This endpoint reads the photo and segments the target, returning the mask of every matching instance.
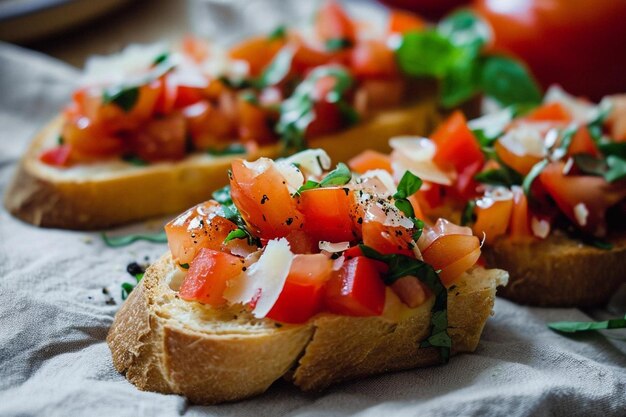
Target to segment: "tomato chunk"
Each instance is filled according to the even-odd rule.
[[[274,320],[290,323],[304,323],[321,310],[325,283],[330,278],[332,271],[332,261],[323,254],[310,254],[308,255],[295,255],[291,267],[281,294],[267,316]]]
[[[335,187],[326,187],[303,191],[300,198],[299,211],[303,213],[304,217],[304,231],[319,241],[339,242],[352,241],[357,237],[357,233],[354,229],[353,222],[353,216],[355,200],[353,192],[347,188]]]
[[[221,213],[219,202],[209,201],[195,206],[168,223],[165,227],[169,247],[173,258],[181,264],[187,264],[191,262],[202,248],[209,248],[215,250],[221,250],[224,248],[223,243],[228,234],[237,228],[236,224],[218,214]]]
[[[475,235],[480,236],[485,235],[485,243],[490,244],[495,242],[496,238],[506,233],[513,208],[513,198],[501,200],[489,201],[483,198],[484,204],[480,201],[477,203],[476,212],[477,219],[472,228]]]
[[[446,168],[452,167],[458,172],[462,172],[464,168],[477,162],[484,162],[484,156],[476,139],[468,126],[464,115],[460,111],[456,111],[432,134],[432,140],[437,144],[437,149],[433,159],[435,163],[441,167]]]
[[[269,239],[288,236],[291,231],[300,229],[303,222],[303,215],[297,208],[296,200],[290,194],[284,179],[272,161],[266,158],[262,158],[255,162],[249,163],[239,159],[232,162],[231,193],[233,201],[244,219],[251,227],[254,234]]]
[[[480,242],[476,236],[453,234],[440,236],[422,252],[424,260],[436,269],[440,271],[439,275],[442,282],[445,286],[449,286],[461,275],[475,264],[480,255]]]
[[[557,102],[545,104],[535,109],[525,116],[525,119],[532,121],[547,121],[564,122],[566,123],[571,121],[572,117],[570,113],[562,104]]]
[[[390,173],[392,172],[390,156],[373,150],[366,150],[348,160],[348,164],[352,171],[362,174],[369,170],[382,169]]]
[[[408,229],[398,226],[386,226],[379,222],[375,221],[365,221],[362,226],[363,243],[373,248],[379,252],[385,254],[402,254],[408,256],[413,256],[413,252],[412,248],[414,244],[412,237],[412,232]]]
[[[528,201],[526,196],[520,187],[512,187],[513,197],[513,206],[510,219],[509,232],[512,239],[521,239],[533,236],[529,226],[529,216]]]
[[[234,59],[246,61],[249,65],[250,73],[251,76],[258,76],[271,61],[278,52],[284,45],[284,40],[280,39],[270,39],[265,36],[260,36],[248,39],[234,46],[229,52],[229,56]]]
[[[398,71],[396,63],[395,53],[382,41],[374,40],[366,40],[358,42],[351,52],[351,58],[350,65],[355,76],[360,77],[393,77]]]
[[[356,32],[355,25],[337,1],[333,0],[327,0],[318,12],[315,25],[316,32],[319,39],[325,42],[332,40],[342,40],[352,44],[356,38]]]
[[[71,153],[71,147],[66,144],[64,145],[60,145],[54,148],[45,151],[39,156],[40,161],[48,165],[57,166],[67,166],[69,162]]]
[[[242,258],[223,252],[217,251],[207,248],[201,248],[198,254],[191,263],[186,276],[179,290],[179,296],[185,300],[196,301],[214,306],[224,305],[227,301],[224,299],[223,294],[227,286],[228,281],[240,274],[244,265]]]
[[[328,311],[338,314],[353,316],[376,316],[382,314],[385,302],[385,286],[377,270],[374,261],[365,257],[358,257],[345,261],[340,270],[333,273],[326,286],[325,295],[325,304]]]

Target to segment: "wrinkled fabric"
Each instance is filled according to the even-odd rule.
[[[238,403],[202,407],[188,404],[183,397],[139,391],[114,370],[105,337],[120,303],[120,283],[134,281],[124,270],[129,262],[155,260],[167,246],[142,242],[115,249],[106,247],[97,233],[39,229],[14,219],[2,208],[0,212],[0,416],[58,416],[88,415],[93,416],[187,415],[192,416],[356,416],[437,416],[498,415],[517,416],[586,415],[626,416],[626,333],[618,331],[564,337],[547,329],[546,322],[561,320],[590,320],[589,313],[601,319],[626,311],[626,290],[615,299],[610,309],[585,313],[574,309],[546,309],[522,307],[502,299],[497,300],[494,317],[489,319],[477,352],[454,357],[448,365],[377,376],[335,386],[320,394],[304,394],[280,380],[263,395]],[[68,100],[79,73],[74,69],[41,55],[0,43],[0,190],[3,194],[20,158],[32,137]],[[147,222],[115,231],[121,233],[139,229],[157,230],[161,222]]]

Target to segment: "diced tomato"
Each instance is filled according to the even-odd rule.
[[[476,215],[476,221],[472,227],[474,234],[478,236],[485,236],[485,243],[490,244],[495,242],[496,238],[506,233],[512,212],[513,206],[513,199],[492,200],[487,197],[478,201],[475,211]]]
[[[232,222],[221,216],[220,204],[212,200],[197,205],[170,221],[165,227],[168,243],[173,259],[182,264],[190,263],[201,248],[209,248],[218,251],[224,249],[224,241],[228,234],[238,227]]]
[[[540,157],[528,154],[521,156],[511,151],[499,141],[496,141],[494,148],[495,148],[496,153],[502,162],[517,172],[523,175],[527,175],[535,164],[539,162],[542,158]]]
[[[153,116],[156,103],[159,97],[161,90],[161,82],[156,81],[149,84],[141,86],[139,89],[139,95],[136,102],[128,113],[129,118],[135,119],[141,121],[148,120]]]
[[[181,159],[185,156],[186,150],[186,142],[185,121],[182,115],[174,113],[166,117],[159,119],[154,119],[149,121],[131,137],[130,144],[132,152],[144,160],[149,161],[172,160]]]
[[[307,233],[302,230],[293,230],[285,237],[290,245],[291,251],[295,254],[313,254],[319,252],[319,240],[313,237]]]
[[[348,164],[351,170],[360,174],[362,174],[367,171],[377,169],[381,169],[390,173],[392,172],[391,163],[389,155],[383,154],[383,153],[371,150],[366,150],[348,160]]]
[[[426,23],[419,15],[406,11],[394,9],[390,13],[388,28],[388,34],[403,34],[412,31],[420,31],[426,28]]]
[[[336,104],[323,101],[319,101],[314,104],[313,111],[314,118],[308,126],[306,130],[306,138],[308,139],[336,132],[342,128],[344,124],[344,121],[340,110]]]
[[[572,141],[568,150],[568,155],[583,154],[589,154],[596,157],[600,156],[600,153],[588,130],[586,126],[581,126],[573,136]]]
[[[238,122],[239,138],[244,142],[254,142],[261,145],[272,143],[276,141],[277,137],[273,129],[273,126],[277,118],[277,114],[273,114],[256,104],[254,104],[240,96],[238,100]]]
[[[373,248],[379,252],[385,254],[402,254],[408,256],[414,256],[412,248],[414,244],[411,230],[402,227],[386,226],[379,222],[375,221],[364,221],[362,227],[363,243]]]
[[[66,166],[69,164],[71,152],[71,148],[70,145],[64,144],[65,145],[60,145],[45,151],[39,156],[40,161],[48,165],[57,166]]]
[[[341,268],[333,273],[326,285],[325,292],[325,305],[327,310],[333,313],[352,316],[376,316],[382,314],[385,302],[385,286],[377,270],[374,261],[365,257],[358,257],[345,261]]]
[[[295,52],[292,61],[293,70],[299,74],[306,74],[306,72],[313,68],[331,63],[343,63],[346,59],[347,55],[342,51],[334,51],[332,52],[320,50],[307,45],[303,40],[296,40]]]
[[[185,108],[182,111],[186,119],[189,132],[195,149],[202,150],[218,147],[226,141],[234,138],[236,133],[236,126],[234,121],[229,117],[218,107],[203,100],[195,104]]]
[[[602,177],[581,175],[574,175],[570,176],[563,174],[564,162],[553,162],[546,167],[539,176],[540,183],[554,200],[561,211],[577,226],[589,233],[598,236],[603,236],[607,233],[605,221],[607,209],[617,204],[626,197],[626,185],[623,181],[610,184]]]
[[[361,114],[366,114],[369,112],[398,106],[402,104],[406,90],[406,85],[405,80],[401,78],[391,79],[370,79],[362,79],[354,95],[354,108]]]
[[[207,42],[198,38],[191,36],[184,36],[182,43],[182,48],[183,52],[194,60],[198,63],[202,63],[209,55],[209,46]]]
[[[203,99],[203,95],[201,89],[196,87],[182,86],[178,86],[177,91],[176,98],[174,106],[176,108],[182,108],[196,103]]]
[[[464,115],[460,111],[456,111],[432,134],[432,139],[437,146],[437,150],[433,159],[436,164],[443,168],[453,167],[458,172],[462,172],[464,168],[475,163],[484,161],[484,156],[476,139],[468,126]]]
[[[572,117],[570,113],[562,104],[557,102],[544,104],[535,109],[523,118],[530,121],[547,121],[562,122],[567,123],[571,121]]]
[[[529,226],[529,219],[528,200],[521,187],[514,186],[512,187],[513,197],[513,205],[510,219],[509,230],[509,234],[513,240],[524,239],[533,236]]]
[[[395,55],[394,51],[389,48],[383,41],[375,40],[364,40],[357,43],[351,52],[350,66],[353,70],[353,74],[358,77],[379,77],[383,78],[396,76],[398,72]]]
[[[184,300],[201,302],[213,306],[217,306],[224,305],[227,301],[223,298],[223,294],[227,286],[228,281],[240,274],[244,265],[242,258],[223,252],[217,251],[207,248],[202,248],[198,253],[191,263],[189,269],[179,290],[179,296]]]
[[[289,273],[279,297],[267,316],[274,320],[289,323],[304,323],[314,315],[321,311],[324,292],[324,286],[332,274],[332,260],[321,254],[312,254],[308,255],[295,255]]]
[[[437,270],[441,270],[439,274],[442,283],[446,286],[450,285],[461,275],[475,264],[480,255],[480,242],[476,236],[453,234],[440,236],[423,251],[422,255],[425,261]]]
[[[86,117],[81,117],[75,120],[70,120],[65,123],[62,130],[62,136],[65,143],[71,147],[71,156],[78,160],[85,160],[102,159],[119,155],[124,150],[124,145],[121,139],[108,133],[101,126],[89,121]]]
[[[406,305],[411,308],[417,307],[425,302],[430,295],[430,291],[414,276],[406,276],[398,279],[390,286],[394,292],[401,300]]]
[[[303,223],[303,215],[298,211],[296,200],[290,194],[283,177],[274,165],[273,161],[264,158],[251,163],[238,159],[232,162],[232,173],[230,182],[232,199],[246,222],[251,226],[253,233],[268,239],[287,236],[291,231],[300,229]]]
[[[246,61],[249,64],[250,74],[253,77],[260,75],[265,68],[272,60],[285,43],[284,39],[271,39],[265,36],[250,38],[234,46],[229,52],[229,56],[234,59]]]
[[[359,246],[353,246],[342,253],[346,260],[349,260],[358,257],[363,257],[364,255],[362,251]],[[382,274],[388,273],[388,266],[384,262],[371,259],[373,260],[376,266],[377,271]]]
[[[155,104],[155,113],[159,115],[166,115],[172,112],[174,108],[177,99],[178,87],[175,81],[170,77],[166,74],[167,75],[162,76],[159,81],[161,85],[160,93]]]
[[[465,167],[462,171],[458,172],[457,179],[453,185],[454,193],[458,199],[465,202],[466,201],[477,196],[477,190],[479,183],[474,178],[477,173],[479,173],[484,164],[483,161],[477,161]]]
[[[355,240],[358,236],[357,232],[354,228],[353,223],[355,199],[353,192],[347,188],[335,187],[326,187],[302,191],[300,199],[299,210],[304,216],[304,231],[319,241],[340,242]]]
[[[337,1],[333,0],[327,0],[318,12],[315,24],[316,33],[319,39],[324,42],[332,40],[342,40],[347,42],[353,44],[356,38],[356,30],[355,25]]]
[[[427,182],[425,181],[420,189],[415,195],[415,196],[419,202],[419,206],[427,213],[443,204],[443,187],[439,184]]]

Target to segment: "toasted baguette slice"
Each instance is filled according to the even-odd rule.
[[[483,253],[489,266],[502,268],[510,272],[510,284],[498,293],[503,296],[519,303],[541,306],[564,307],[586,307],[606,304],[621,284],[626,283],[626,234],[612,237],[608,240],[613,244],[613,249],[605,250],[587,245],[558,233],[553,233],[547,239],[539,241],[515,242],[505,238],[498,239],[493,245],[483,247]]]
[[[107,338],[115,367],[140,389],[184,395],[195,403],[209,404],[242,399],[264,392],[277,379],[284,377],[306,391],[319,390],[339,381],[396,370],[431,365],[439,362],[438,352],[432,348],[418,348],[419,342],[428,336],[432,300],[415,309],[406,308],[389,290],[384,314],[379,317],[354,317],[320,314],[304,325],[281,324],[268,319],[255,319],[239,308],[212,309],[204,305],[179,299],[175,290],[180,285],[181,275],[168,253],[150,267],[141,282],[118,312]],[[505,271],[476,268],[463,275],[457,284],[449,290],[448,307],[449,330],[453,343],[453,353],[475,351],[487,318],[491,315],[497,285],[505,285],[508,275]]]
[[[58,117],[42,130],[33,142],[19,165],[16,175],[5,196],[5,205],[9,212],[23,220],[38,226],[74,229],[99,229],[161,215],[179,212],[210,197],[212,191],[227,183],[226,173],[234,156],[213,157],[207,154],[195,154],[180,162],[158,163],[147,166],[136,166],[122,161],[88,164],[62,169],[51,167],[40,162],[38,158],[42,150],[54,146],[63,123],[62,117]],[[437,121],[439,116],[435,101],[431,98],[425,98],[417,104],[379,113],[371,118],[345,131],[312,140],[310,146],[325,149],[334,161],[344,161],[365,149],[388,151],[388,137],[404,134],[426,134]],[[281,150],[280,144],[261,148],[254,154],[235,156],[253,159],[261,156],[278,157]]]

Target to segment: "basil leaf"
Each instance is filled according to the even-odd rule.
[[[443,285],[437,273],[432,266],[415,258],[399,254],[394,254],[384,255],[378,252],[374,249],[365,245],[358,245],[364,256],[383,262],[388,265],[388,271],[384,274],[383,279],[386,285],[390,285],[398,279],[407,276],[412,276],[417,278],[432,291],[435,296],[435,301],[432,308],[430,336],[420,344],[420,347],[429,347],[433,346],[439,348],[442,361],[445,362],[449,359],[451,344],[451,340],[447,332],[448,325],[447,314],[447,290]]]
[[[353,43],[348,39],[342,38],[332,38],[334,39],[330,39],[325,42],[325,49],[328,51],[333,52],[352,47]]]
[[[153,65],[158,65],[168,60],[170,56],[171,55],[167,52],[163,52],[157,56],[153,62]]]
[[[610,183],[618,181],[626,178],[626,160],[625,160],[613,155],[607,156],[606,162],[608,166],[608,170],[604,175],[605,180]]]
[[[144,166],[148,165],[148,162],[142,159],[138,156],[137,155],[127,154],[128,155],[123,155],[121,158],[122,160],[136,166]]]
[[[277,40],[283,39],[286,37],[287,31],[286,27],[285,25],[281,25],[272,30],[268,35],[268,40],[272,41]]]
[[[441,34],[435,31],[424,31],[422,32],[409,32],[404,35],[401,43],[396,52],[396,56],[399,67],[406,74],[418,77],[428,77],[443,78],[455,64],[463,58],[464,54],[463,50],[456,47],[446,38]]]
[[[493,55],[484,58],[482,62],[481,75],[481,85],[484,92],[504,106],[520,103],[539,104],[542,97],[540,89],[530,74],[522,64],[510,58],[502,56]]]
[[[531,187],[533,183],[549,163],[549,160],[544,159],[533,166],[530,171],[524,179],[522,183],[522,187],[524,192],[527,197],[531,198]]]
[[[476,219],[475,211],[476,205],[476,200],[473,199],[468,201],[462,212],[460,222],[460,226],[466,226],[474,223]]]
[[[230,185],[226,185],[226,186],[216,190],[212,193],[212,198],[219,203],[223,205],[232,205],[233,203],[231,196]]]
[[[478,182],[491,185],[500,185],[508,187],[522,184],[523,178],[519,173],[504,165],[499,168],[481,172],[475,175],[474,178]]]
[[[126,300],[135,287],[133,284],[125,282],[121,284],[121,296],[122,300]]]
[[[230,232],[225,238],[223,243],[226,243],[234,239],[245,239],[248,237],[248,233],[244,230],[239,228]]]
[[[420,178],[409,171],[405,171],[397,187],[397,191],[392,198],[399,199],[405,199],[416,193],[421,187],[423,183]]]
[[[179,262],[179,266],[184,269],[189,269],[190,266],[189,263],[180,264]]]
[[[626,328],[626,316],[623,318],[618,318],[610,319],[605,321],[589,322],[566,321],[547,323],[549,328],[556,331],[566,333],[572,333],[592,331],[621,328]]]
[[[490,41],[491,35],[491,31],[488,25],[472,11],[465,9],[452,13],[439,22],[437,27],[437,31],[449,40],[454,45],[471,49],[476,55],[480,51],[482,47]]]
[[[279,51],[270,63],[265,69],[256,84],[258,88],[263,88],[279,84],[290,73],[293,58],[295,54],[295,48],[290,46],[286,46]]]
[[[599,150],[604,154],[602,155],[608,156],[613,155],[626,160],[626,142],[619,142],[621,143],[613,142],[603,143],[598,145]]]
[[[58,135],[57,138],[57,144],[59,145],[63,145],[64,143],[64,139],[62,135]]]
[[[600,176],[604,176],[608,169],[608,165],[603,159],[597,158],[589,154],[577,154],[572,156],[575,164],[583,173],[591,175]]]
[[[206,152],[211,155],[215,156],[219,156],[239,154],[245,154],[246,150],[245,146],[241,144],[232,144],[224,148],[218,149],[207,149]]]
[[[320,183],[317,182],[312,180],[307,180],[305,184],[304,184],[297,190],[296,194],[298,195],[303,191],[304,191],[321,187],[320,186]]]
[[[146,241],[154,243],[167,243],[167,237],[164,231],[153,234],[133,234],[121,236],[109,236],[104,233],[101,233],[101,237],[106,245],[113,248],[126,246],[131,244],[137,241]]]
[[[131,87],[124,87],[122,88],[118,87],[108,88],[104,90],[103,97],[103,104],[108,104],[112,103],[116,105],[121,108],[124,112],[128,112],[132,110],[138,100],[139,96],[139,89],[136,85]]]
[[[446,108],[451,108],[459,105],[476,95],[480,90],[480,71],[476,61],[471,59],[450,68],[446,75],[441,82],[440,102]]]
[[[345,185],[352,179],[352,174],[349,168],[343,163],[339,163],[335,169],[327,174],[325,178],[319,184],[321,187]]]
[[[394,202],[396,208],[403,212],[405,216],[409,218],[413,218],[415,215],[414,210],[410,201],[406,199],[400,198],[401,199],[396,199]]]

